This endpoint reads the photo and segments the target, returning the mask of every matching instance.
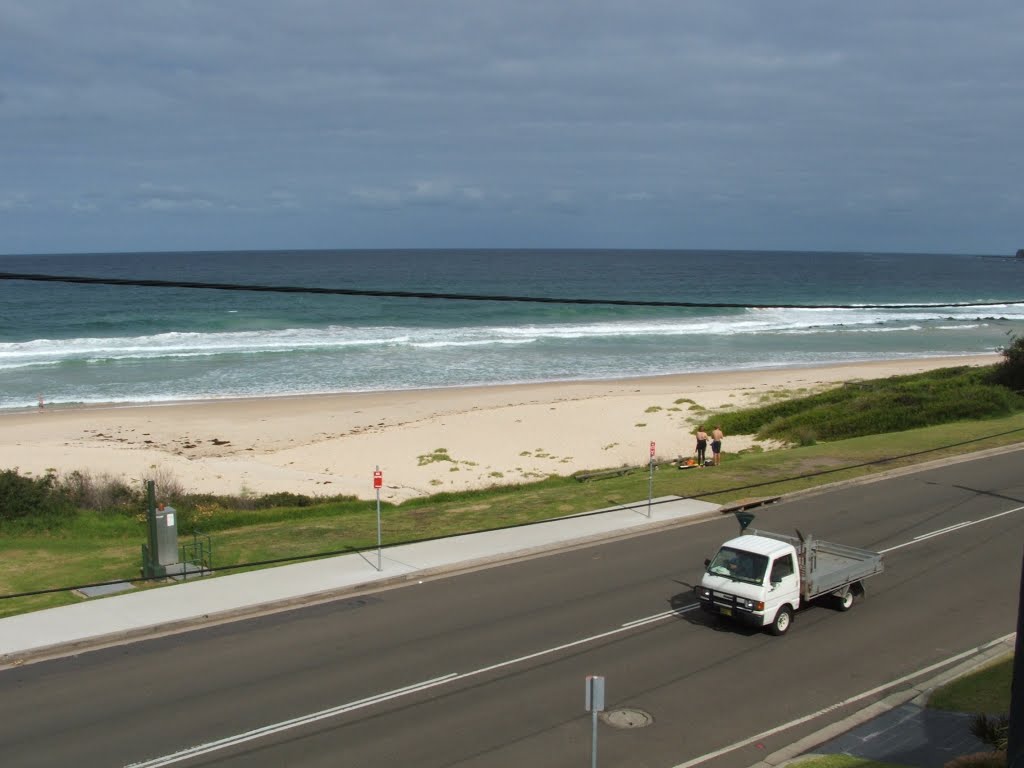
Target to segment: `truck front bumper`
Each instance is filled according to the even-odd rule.
[[[706,613],[718,615],[752,626],[759,627],[764,625],[764,611],[749,606],[749,601],[730,594],[709,589],[698,585],[694,590],[702,609]]]

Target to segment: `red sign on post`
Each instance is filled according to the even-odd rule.
[[[373,487],[378,489],[382,487],[382,471],[376,469],[373,474]]]
[[[653,457],[655,456],[655,442],[651,440],[650,445],[650,456]]]

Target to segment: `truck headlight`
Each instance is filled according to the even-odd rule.
[[[753,611],[764,611],[764,603],[760,601],[756,601],[748,599],[741,599],[741,604],[745,609]]]
[[[697,586],[696,591],[698,598],[703,599],[710,599],[712,594],[712,590],[708,588],[701,586]]]

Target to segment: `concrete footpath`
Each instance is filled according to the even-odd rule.
[[[322,601],[351,592],[449,574],[611,538],[676,525],[687,520],[719,515],[720,506],[699,500],[665,497],[624,506],[503,530],[463,535],[382,549],[379,570],[377,549],[212,578],[193,577],[180,583],[133,592],[87,599],[81,603],[0,619],[0,667],[91,649],[135,639]]]

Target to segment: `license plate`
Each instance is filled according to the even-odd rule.
[[[727,616],[731,616],[732,614],[732,609],[730,608],[722,607],[719,609],[721,614]]]

